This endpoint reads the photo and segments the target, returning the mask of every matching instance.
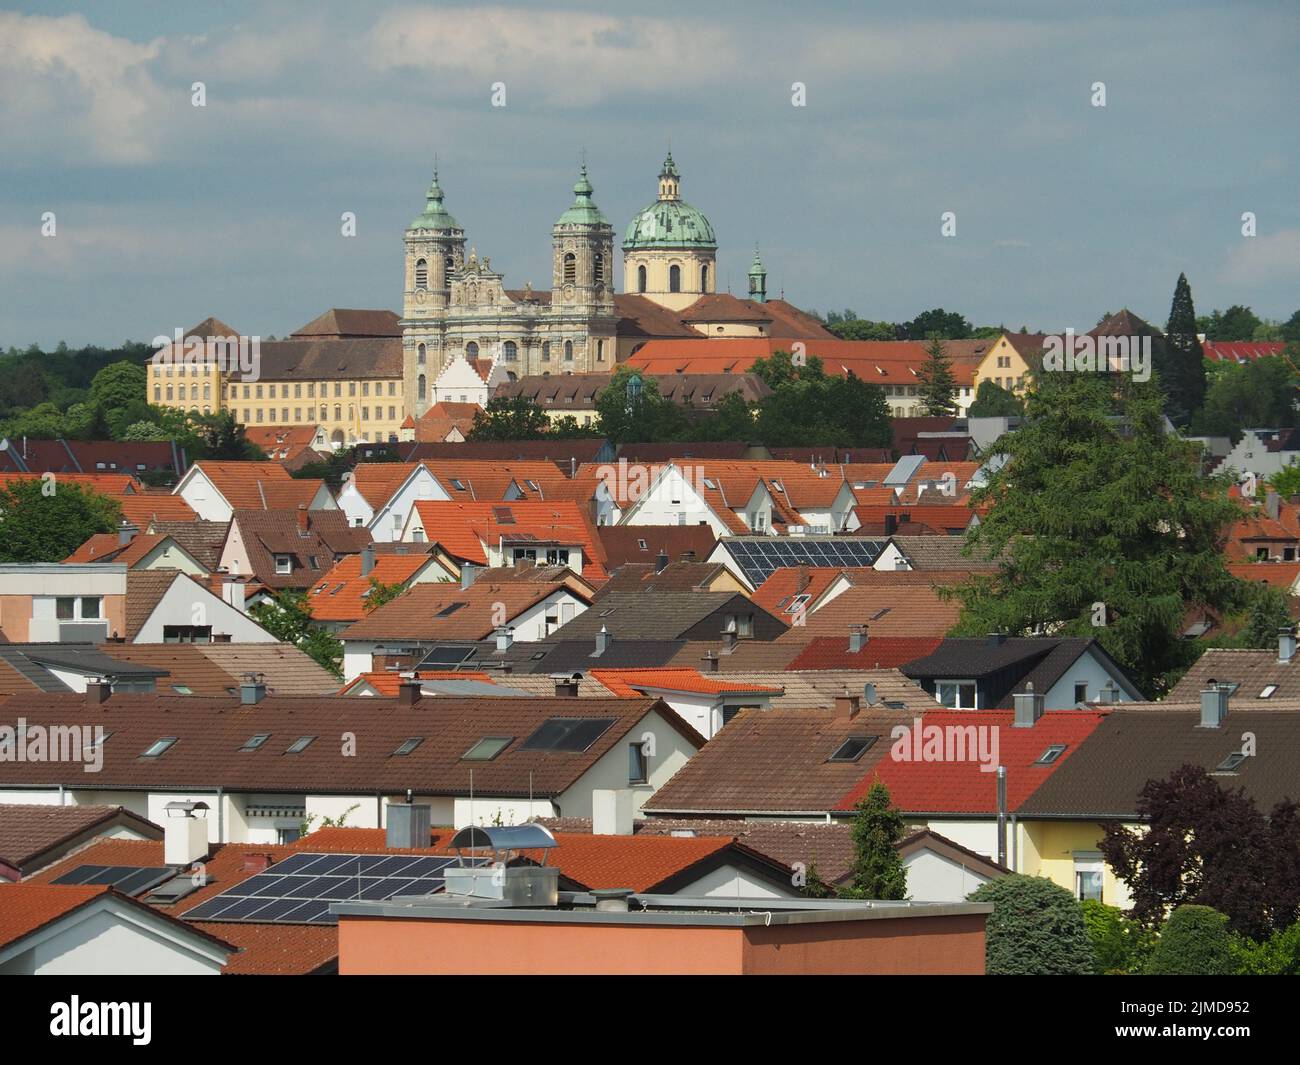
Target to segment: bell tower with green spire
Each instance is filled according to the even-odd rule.
[[[765,303],[767,298],[766,289],[767,274],[756,246],[754,259],[748,272],[749,286],[749,299],[759,303]]]
[[[562,341],[573,344],[573,365],[562,370],[598,370],[615,362],[613,228],[593,199],[593,190],[584,161],[574,190],[575,199],[556,221],[552,228],[553,266],[551,309],[553,315],[552,330],[558,328]]]
[[[405,232],[406,266],[403,317],[409,321],[435,317],[446,311],[448,305],[449,275],[464,265],[465,235],[458,222],[446,209],[435,165],[423,212],[412,221]]]

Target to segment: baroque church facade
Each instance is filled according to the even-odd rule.
[[[623,295],[615,293],[614,229],[596,204],[585,165],[574,188],[574,201],[552,226],[552,278],[548,290],[507,289],[504,274],[467,244],[465,231],[447,209],[436,171],[427,192],[425,209],[405,231],[405,280],[402,316],[403,380],[407,412],[418,419],[435,402],[465,395],[464,381],[483,380],[488,395],[497,384],[527,376],[611,372],[630,346],[620,347],[620,324],[645,315],[643,303],[677,313],[716,292],[716,236],[705,215],[680,198],[680,174],[670,152],[660,171],[657,199],[632,218],[622,242]],[[757,260],[750,277],[751,297],[765,298],[765,276]],[[701,335],[688,327],[684,335]]]

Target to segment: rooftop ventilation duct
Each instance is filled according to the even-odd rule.
[[[557,906],[559,868],[546,865],[547,851],[558,845],[550,830],[536,823],[513,826],[467,826],[456,833],[450,842],[451,848],[457,851],[459,864],[447,867],[444,872],[445,896],[452,898],[486,899],[512,906]],[[521,864],[521,851],[542,851],[541,864]]]
[[[164,863],[170,866],[187,867],[206,856],[209,848],[207,814],[210,807],[203,801],[171,801],[163,807],[167,815],[164,824]]]
[[[1031,681],[1025,685],[1025,691],[1013,694],[1014,712],[1014,727],[1022,728],[1034,726],[1043,715],[1045,707],[1045,698],[1043,694],[1034,691],[1033,685]]]
[[[385,844],[388,849],[418,849],[430,847],[431,838],[431,806],[427,804],[407,803],[391,803],[387,808],[387,819]]]
[[[1225,722],[1229,708],[1229,686],[1224,684],[1216,684],[1210,683],[1201,693],[1201,707],[1200,728],[1221,728]]]

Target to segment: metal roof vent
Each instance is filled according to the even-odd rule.
[[[453,835],[450,845],[457,852],[458,864],[444,871],[445,892],[448,896],[487,900],[510,906],[555,907],[558,903],[558,867],[546,866],[546,851],[558,846],[553,834],[541,824],[530,823],[516,826],[466,826]],[[467,856],[472,863],[476,852],[491,851],[491,865],[466,864]],[[540,864],[534,864],[520,854],[524,851],[542,851]]]

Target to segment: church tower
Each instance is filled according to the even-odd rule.
[[[406,413],[419,417],[429,407],[430,385],[443,367],[445,329],[450,300],[450,277],[465,267],[465,234],[456,219],[446,210],[435,167],[423,212],[412,221],[405,233],[405,280],[402,321],[403,333],[403,379]]]
[[[767,298],[766,289],[767,274],[756,246],[754,259],[748,272],[749,286],[749,299],[759,303],[765,303]]]
[[[411,321],[440,317],[448,305],[449,275],[464,265],[465,234],[454,217],[446,211],[436,169],[427,193],[425,210],[412,221],[405,234],[406,263],[403,317]]]
[[[592,199],[593,189],[584,164],[574,188],[575,200],[553,225],[553,263],[552,308],[572,309],[580,313],[613,314],[613,228]]]

